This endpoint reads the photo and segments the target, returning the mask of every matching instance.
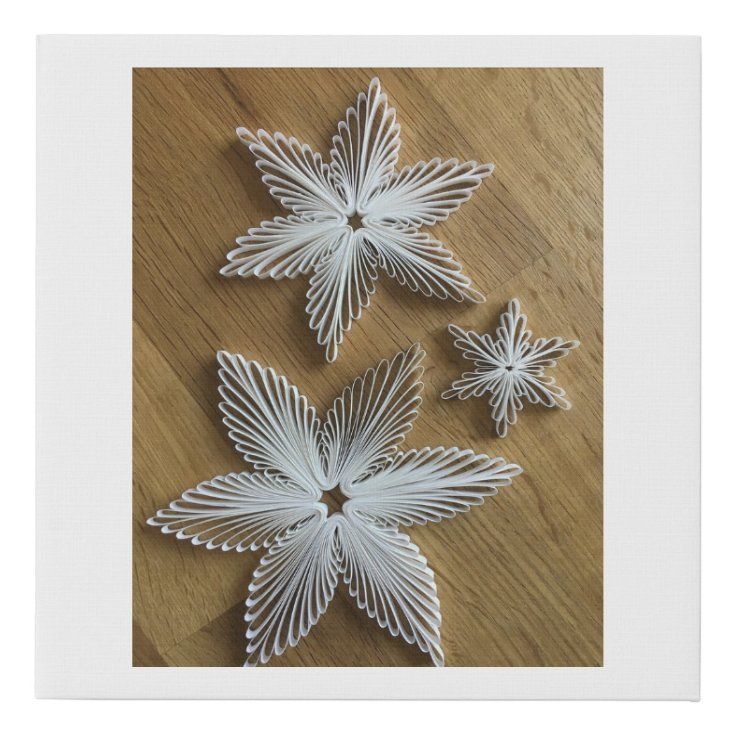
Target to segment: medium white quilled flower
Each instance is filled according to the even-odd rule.
[[[550,408],[556,406],[566,410],[572,407],[562,388],[556,385],[554,377],[545,375],[545,369],[555,367],[558,359],[566,356],[581,343],[576,340],[567,341],[560,337],[531,339],[532,333],[526,329],[527,318],[521,311],[519,299],[512,299],[501,317],[495,341],[491,335],[468,332],[455,325],[449,325],[449,331],[456,338],[454,344],[463,353],[463,357],[474,362],[476,366],[474,371],[463,373],[460,379],[454,381],[451,388],[442,394],[442,399],[478,397],[490,392],[489,404],[498,435],[505,438],[509,426],[517,422],[517,413],[523,409],[523,400]]]
[[[237,134],[253,155],[269,193],[291,213],[262,223],[237,240],[238,247],[228,254],[229,263],[221,269],[222,275],[279,279],[311,274],[307,296],[307,313],[319,344],[325,347],[327,361],[335,361],[344,334],[370,303],[379,268],[415,292],[443,299],[485,301],[444,245],[419,229],[445,219],[468,200],[494,165],[435,158],[396,171],[400,141],[400,128],[376,77],[339,124],[327,162],[307,145],[277,132],[272,135],[262,129],[254,133],[238,127]]]
[[[284,377],[236,354],[219,352],[221,408],[231,441],[255,471],[216,477],[189,490],[147,522],[167,533],[207,548],[237,551],[267,549],[250,583],[246,609],[246,666],[265,663],[306,636],[326,609],[341,578],[360,607],[383,628],[425,651],[437,667],[445,663],[440,641],[440,609],[433,572],[419,550],[399,528],[448,519],[481,503],[522,471],[519,466],[467,450],[440,447],[400,452],[397,448],[411,428],[421,402],[422,349],[417,344],[357,378],[335,400],[323,423],[306,398]],[[339,511],[330,514],[323,495],[339,491],[347,499]]]

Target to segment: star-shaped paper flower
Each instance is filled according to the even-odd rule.
[[[482,502],[522,471],[517,465],[466,450],[437,448],[397,452],[397,446],[412,427],[420,402],[423,351],[418,344],[357,378],[336,398],[323,423],[310,403],[287,379],[239,355],[219,352],[221,408],[234,445],[256,472],[231,473],[200,484],[151,518],[148,523],[209,549],[236,550],[267,548],[249,587],[245,618],[248,625],[246,666],[266,662],[305,636],[327,608],[341,577],[360,608],[391,633],[429,653],[435,665],[442,666],[444,657],[440,644],[440,613],[433,572],[415,545],[397,527],[441,521]],[[337,513],[331,514],[321,495],[338,490],[348,499]]]
[[[489,404],[498,435],[505,438],[509,426],[517,422],[517,412],[523,409],[522,400],[548,407],[557,406],[566,410],[571,407],[563,389],[555,384],[555,378],[545,375],[545,369],[554,367],[557,361],[579,346],[578,340],[566,341],[559,337],[547,339],[539,338],[531,342],[532,333],[526,329],[527,317],[521,313],[519,299],[508,302],[507,310],[501,315],[500,324],[496,331],[496,341],[491,335],[465,331],[455,325],[449,325],[449,332],[456,338],[454,343],[466,359],[476,362],[476,370],[462,374],[442,396],[445,400],[456,397],[462,399],[490,392]]]
[[[278,132],[272,135],[261,129],[255,134],[242,127],[236,132],[255,157],[257,166],[272,196],[291,212],[286,218],[278,217],[248,231],[248,235],[237,239],[238,247],[227,255],[230,263],[220,270],[223,275],[280,279],[311,273],[307,297],[310,328],[316,331],[318,343],[325,346],[327,361],[334,361],[345,332],[369,304],[380,268],[414,291],[444,299],[484,301],[447,248],[418,228],[444,220],[469,198],[485,176],[490,175],[494,165],[435,158],[395,171],[400,144],[400,127],[377,78],[372,80],[366,93],[360,92],[355,108],[350,106],[333,139],[328,164],[312,148]]]

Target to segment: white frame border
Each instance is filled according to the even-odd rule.
[[[37,460],[36,689],[39,697],[570,699],[697,699],[699,695],[700,477],[700,39],[688,37],[418,37],[48,36],[39,38],[37,112]],[[601,668],[133,668],[131,660],[131,68],[150,66],[490,66],[513,67],[595,66],[604,68],[605,362],[605,665]]]

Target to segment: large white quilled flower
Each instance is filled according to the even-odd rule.
[[[317,332],[318,344],[325,346],[327,361],[334,362],[345,332],[369,304],[380,268],[415,292],[444,299],[484,301],[444,245],[418,229],[445,219],[463,203],[493,170],[493,164],[434,159],[395,171],[400,144],[400,127],[377,78],[371,81],[367,93],[361,92],[334,135],[328,163],[308,146],[278,132],[272,135],[261,129],[255,134],[242,127],[236,133],[256,158],[256,164],[271,195],[293,214],[262,223],[237,240],[238,247],[228,254],[229,263],[220,270],[225,276],[288,278],[311,273],[307,308],[311,328]]]
[[[442,521],[479,504],[522,471],[519,466],[467,450],[436,448],[398,452],[397,446],[412,427],[420,401],[423,350],[417,344],[357,378],[335,400],[323,423],[310,403],[286,378],[236,354],[219,352],[221,409],[235,447],[257,472],[232,473],[203,482],[149,520],[149,524],[206,548],[237,551],[267,549],[253,576],[246,605],[246,666],[264,663],[305,637],[326,609],[341,578],[360,608],[387,630],[426,651],[438,667],[445,663],[440,641],[440,612],[433,572],[418,549],[398,527]],[[332,515],[322,496],[338,491],[348,500]]]

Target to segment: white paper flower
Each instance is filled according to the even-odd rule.
[[[334,361],[345,332],[369,304],[379,267],[415,292],[444,299],[484,301],[444,245],[418,229],[445,219],[468,199],[493,168],[493,164],[461,163],[455,159],[423,161],[395,172],[400,144],[400,127],[377,78],[372,80],[366,93],[360,92],[355,108],[350,106],[333,139],[328,163],[308,146],[277,132],[272,135],[261,129],[255,134],[242,127],[236,133],[256,158],[256,164],[271,195],[292,213],[285,217],[278,217],[248,231],[248,235],[237,239],[238,247],[227,255],[230,262],[220,270],[225,276],[288,278],[311,273],[307,294],[310,328],[316,331],[319,344],[325,346],[327,361]]]
[[[449,325],[449,331],[456,338],[454,343],[466,359],[476,362],[476,370],[462,374],[461,378],[453,382],[451,389],[442,394],[443,399],[458,397],[462,399],[490,392],[489,404],[499,437],[506,437],[508,426],[516,423],[518,411],[523,409],[522,399],[548,407],[557,406],[566,410],[571,407],[563,389],[555,384],[555,378],[545,375],[545,369],[556,366],[556,361],[581,344],[576,340],[566,341],[559,337],[547,339],[539,338],[531,342],[532,333],[526,329],[527,317],[521,313],[519,299],[512,299],[501,317],[495,340],[488,334],[479,335],[474,332],[467,332],[455,325]]]
[[[226,550],[267,549],[249,587],[245,619],[248,623],[246,666],[267,662],[306,635],[324,612],[341,577],[360,608],[391,633],[429,653],[434,664],[441,667],[444,657],[440,644],[440,613],[433,572],[415,545],[397,527],[438,522],[469,510],[521,472],[519,466],[467,450],[437,448],[397,452],[397,446],[412,427],[420,402],[423,351],[418,344],[355,379],[334,402],[323,423],[310,403],[286,378],[239,355],[219,352],[221,408],[234,445],[256,472],[233,473],[201,483],[147,522],[196,545]],[[337,489],[349,500],[333,515],[320,497]]]

